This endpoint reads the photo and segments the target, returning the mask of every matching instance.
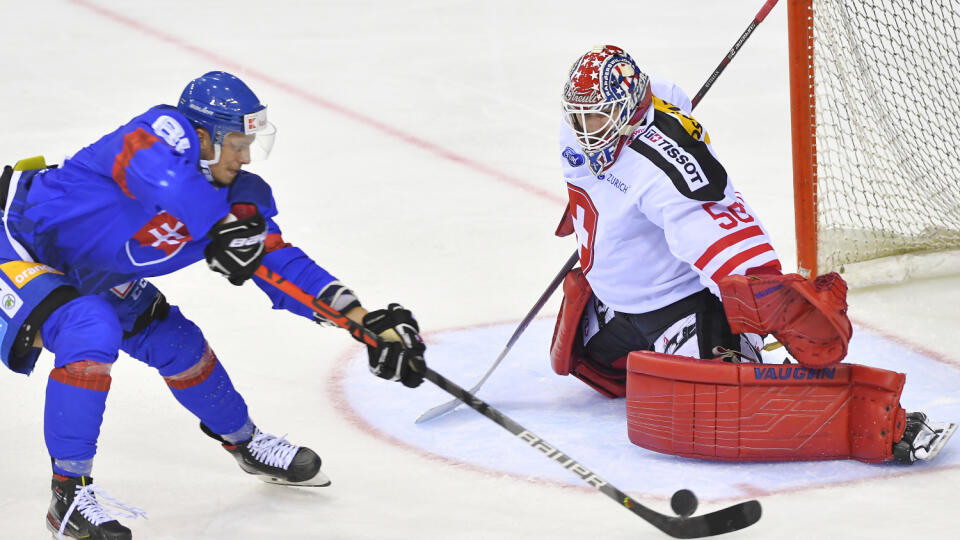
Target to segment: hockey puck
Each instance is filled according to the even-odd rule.
[[[679,517],[687,517],[691,515],[696,511],[698,504],[697,498],[693,492],[687,489],[681,489],[674,493],[671,499],[671,508]]]

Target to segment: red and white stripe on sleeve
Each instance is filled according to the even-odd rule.
[[[709,245],[695,261],[694,266],[716,284],[726,276],[745,274],[749,269],[759,267],[768,267],[780,270],[781,264],[768,236],[738,193],[736,202],[728,206],[710,202],[702,204],[704,209],[726,233]]]

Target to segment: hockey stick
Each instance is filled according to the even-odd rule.
[[[519,325],[500,354],[478,383],[469,390],[470,393],[476,393],[502,361],[522,333],[560,284],[568,271],[572,269],[578,258],[579,249],[570,258]],[[691,109],[695,109],[697,105],[729,63],[742,47],[757,26],[761,23],[779,0],[767,0],[754,19],[701,88],[691,102]],[[427,410],[416,419],[414,423],[422,423],[452,411],[460,405],[461,401],[455,399]]]
[[[566,275],[573,267],[579,259],[579,249],[573,253],[560,271],[541,295],[535,304],[520,323],[494,362],[481,379],[467,392],[474,395],[498,366],[527,327],[563,280]],[[463,402],[458,399],[454,399],[443,404],[434,407],[428,410],[415,420],[415,423],[425,422],[454,410]]]
[[[639,503],[557,448],[523,427],[499,411],[426,366],[423,377],[513,434],[519,439],[548,457],[621,505],[670,536],[677,538],[697,538],[722,534],[748,527],[759,520],[762,512],[760,503],[755,500],[750,500],[700,516],[691,516],[697,507],[697,500],[694,494],[688,490],[680,490],[673,495],[670,505],[679,516],[668,516],[657,512]],[[261,265],[256,271],[256,275],[335,324],[347,330],[357,339],[370,346],[377,347],[381,345],[379,337],[318,299],[306,293],[294,284]]]
[[[758,25],[763,21],[775,5],[777,4],[778,0],[767,0],[743,33],[698,92],[691,102],[692,108],[695,108],[719,76],[725,69],[730,62],[739,51]]]

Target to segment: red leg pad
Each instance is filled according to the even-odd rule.
[[[719,284],[726,315],[734,333],[773,334],[801,364],[813,368],[821,368],[837,363],[845,357],[852,332],[852,326],[847,316],[846,283],[837,273],[831,273],[819,277],[812,282],[797,274],[779,275],[739,275],[725,277]]]
[[[626,371],[625,367],[627,358],[623,357],[614,362],[613,369],[604,368],[597,365],[588,357],[577,355],[571,373],[596,391],[609,398],[618,398],[626,396]]]
[[[592,295],[592,290],[580,268],[575,268],[566,275],[563,285],[564,296],[557,319],[551,345],[550,356],[553,369],[559,375],[573,375],[607,397],[622,397],[626,395],[625,359],[615,362],[612,369],[594,364],[582,347],[579,336],[580,322],[585,308]]]
[[[562,287],[564,295],[557,318],[551,344],[550,357],[554,371],[560,375],[567,375],[571,372],[574,362],[574,352],[579,330],[580,321],[586,305],[592,294],[592,290],[580,268],[575,268],[566,274]]]
[[[738,364],[640,351],[629,354],[628,362],[627,399],[628,436],[634,444],[658,452],[696,458],[736,461],[776,461],[842,459],[851,458],[866,462],[882,462],[892,458],[892,444],[902,437],[905,426],[905,413],[898,403],[905,380],[905,374],[854,364],[843,364],[817,370],[797,365]]]

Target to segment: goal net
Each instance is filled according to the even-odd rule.
[[[790,73],[798,260],[801,272],[811,275],[839,271],[855,286],[960,272],[960,0],[789,0]]]

